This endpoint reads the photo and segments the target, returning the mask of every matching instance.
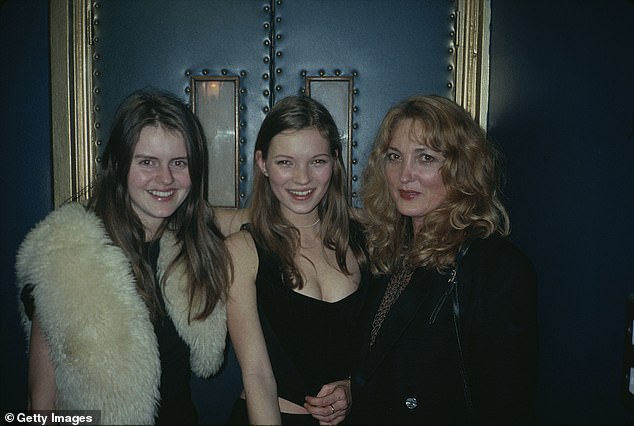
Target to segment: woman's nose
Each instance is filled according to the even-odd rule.
[[[400,180],[402,183],[406,183],[411,181],[412,179],[412,169],[409,160],[407,160],[402,163],[401,162]]]
[[[161,166],[158,172],[157,179],[157,181],[162,184],[167,185],[173,183],[174,179],[172,172],[169,166]]]
[[[301,166],[301,165],[296,168],[296,170],[294,174],[294,179],[296,183],[301,184],[305,184],[309,182],[310,181],[309,172],[307,166]]]

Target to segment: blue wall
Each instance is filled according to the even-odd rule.
[[[0,316],[2,335],[0,400],[2,412],[21,409],[26,405],[26,377],[25,338],[18,320],[14,279],[14,269],[15,253],[20,242],[31,227],[51,210],[51,148],[49,44],[48,35],[48,2],[44,0],[10,0],[0,5],[0,107],[0,146],[2,162],[0,169],[0,180],[3,190],[0,225],[2,242],[0,256]]]
[[[489,134],[502,148],[507,157],[508,183],[505,192],[514,225],[513,239],[533,258],[540,276],[540,316],[541,338],[539,418],[543,424],[629,424],[634,416],[621,402],[621,388],[626,297],[634,290],[634,234],[631,224],[634,213],[631,167],[634,156],[634,58],[630,52],[634,43],[634,5],[629,0],[557,0],[492,0],[491,77]],[[3,166],[0,170],[4,194],[0,222],[2,239],[0,291],[2,339],[0,400],[3,412],[24,408],[26,393],[26,371],[25,344],[16,313],[13,268],[16,248],[28,230],[51,209],[50,96],[47,0],[7,0],[0,7],[0,129]]]
[[[634,2],[625,0],[557,0],[492,0],[491,71],[489,135],[501,145],[507,157],[508,184],[505,190],[511,212],[514,240],[530,255],[537,267],[540,279],[540,365],[539,418],[546,424],[630,424],[634,416],[622,404],[623,351],[627,295],[634,291],[634,234],[632,226],[634,215],[634,195],[632,169],[634,158]]]

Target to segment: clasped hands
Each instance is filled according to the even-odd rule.
[[[336,425],[343,421],[348,413],[352,404],[350,380],[341,380],[324,385],[316,396],[306,396],[305,400],[304,407],[317,421],[318,419],[320,425]]]

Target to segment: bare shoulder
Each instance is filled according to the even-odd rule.
[[[249,221],[249,208],[238,208],[216,207],[213,209],[216,222],[224,236],[228,236],[239,231],[242,225]]]
[[[242,277],[255,275],[259,264],[259,260],[255,243],[251,235],[248,231],[242,230],[229,235],[225,241],[226,246],[232,258],[236,277]]]

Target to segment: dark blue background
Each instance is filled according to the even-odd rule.
[[[506,154],[508,183],[504,192],[513,223],[513,239],[535,261],[540,279],[540,376],[538,416],[541,423],[596,424],[629,424],[634,417],[622,402],[623,359],[627,296],[634,291],[633,206],[634,112],[634,4],[627,0],[585,0],[579,1],[491,0],[492,10],[489,134]],[[26,399],[26,347],[17,314],[14,281],[15,250],[27,231],[51,210],[51,147],[48,2],[43,0],[8,0],[0,5],[0,146],[2,162],[0,180],[3,190],[0,225],[2,238],[0,291],[2,339],[0,397],[2,412],[24,409]]]

